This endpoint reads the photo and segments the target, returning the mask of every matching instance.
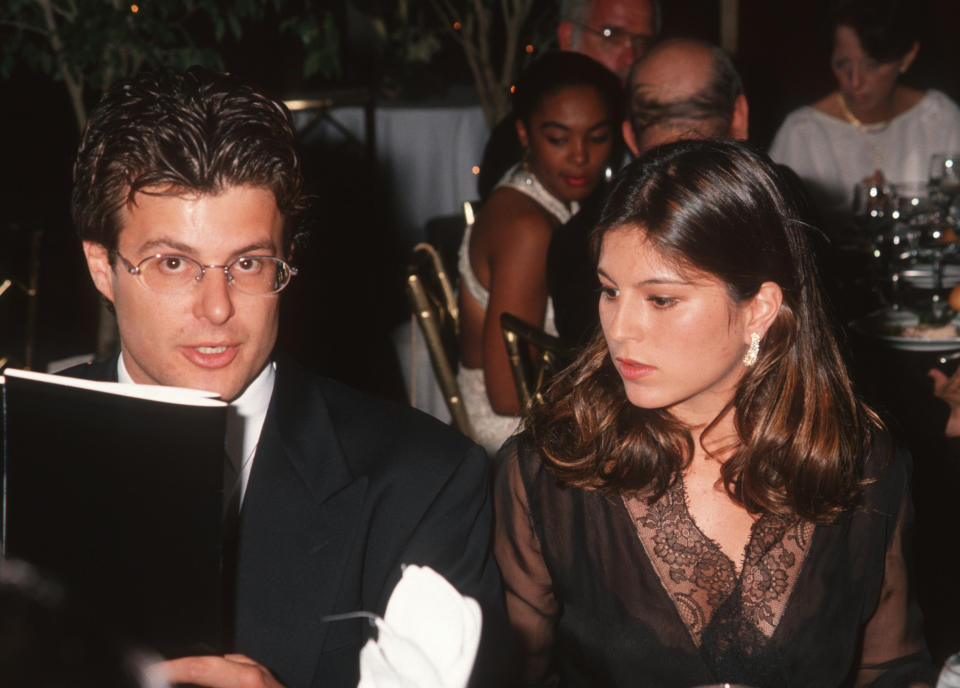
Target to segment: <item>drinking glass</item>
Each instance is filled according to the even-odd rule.
[[[929,174],[929,180],[931,187],[937,189],[951,198],[960,192],[960,153],[936,153],[931,158]]]
[[[893,192],[890,185],[871,179],[856,184],[854,188],[853,213],[855,218],[878,220],[884,218],[890,210],[893,198]]]

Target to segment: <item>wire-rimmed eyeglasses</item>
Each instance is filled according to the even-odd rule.
[[[654,39],[652,35],[640,33],[633,33],[616,26],[607,26],[593,27],[583,23],[575,22],[576,26],[597,36],[607,43],[623,47],[630,47],[638,56],[646,53]]]
[[[120,260],[128,273],[137,277],[143,286],[158,293],[173,293],[184,292],[194,289],[204,277],[207,269],[223,270],[228,284],[242,293],[263,296],[277,294],[285,288],[299,271],[282,259],[270,256],[246,255],[239,256],[226,265],[204,264],[187,256],[176,254],[157,254],[146,257],[135,266],[117,251],[112,251]]]

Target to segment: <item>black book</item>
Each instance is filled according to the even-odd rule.
[[[56,576],[71,594],[127,639],[168,657],[222,651],[225,627],[221,573],[224,440],[227,405],[209,393],[167,387],[97,382],[9,369],[1,379],[0,452],[3,491],[0,500],[0,531],[4,556],[25,560]]]

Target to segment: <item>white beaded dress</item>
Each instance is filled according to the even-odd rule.
[[[475,433],[475,439],[492,456],[509,436],[516,430],[520,420],[518,416],[496,414],[487,397],[483,368],[468,368],[461,365],[458,371],[457,378],[463,397],[463,401]],[[572,202],[569,207],[549,192],[532,173],[526,170],[519,163],[508,170],[494,188],[508,187],[527,195],[538,203],[562,224],[567,222],[580,208],[576,202]],[[489,292],[478,280],[470,264],[469,247],[473,227],[468,225],[460,246],[459,261],[460,284],[480,306],[486,309],[489,302]],[[544,325],[544,331],[556,335],[552,302],[548,297]]]

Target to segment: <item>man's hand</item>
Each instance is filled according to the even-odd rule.
[[[267,669],[248,657],[236,653],[223,656],[194,656],[165,661],[151,667],[151,672],[157,672],[170,684],[188,684],[210,688],[284,688]]]
[[[950,407],[950,413],[944,434],[949,437],[960,436],[960,367],[949,378],[941,371],[937,369],[932,369],[927,372],[933,381],[935,396],[945,401]]]

